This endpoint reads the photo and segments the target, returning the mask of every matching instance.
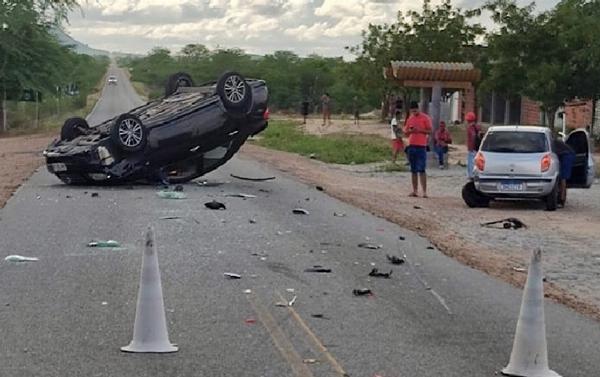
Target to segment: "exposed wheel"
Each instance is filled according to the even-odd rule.
[[[126,113],[118,117],[111,127],[111,140],[125,152],[137,152],[142,150],[145,148],[147,141],[147,130],[141,121],[137,116]]]
[[[190,75],[184,72],[179,72],[169,76],[165,89],[165,97],[169,96],[176,92],[180,87],[194,87],[193,81]]]
[[[558,181],[553,188],[551,192],[545,199],[546,210],[549,211],[554,211],[557,209],[559,200],[559,188]]]
[[[85,119],[78,117],[74,117],[66,120],[63,125],[61,131],[61,140],[68,141],[75,139],[75,138],[86,134],[89,129],[89,125]]]
[[[216,90],[222,102],[228,111],[233,115],[245,114],[249,109],[252,98],[252,92],[250,87],[243,76],[235,72],[226,72],[218,79]]]
[[[490,198],[484,195],[477,191],[475,187],[474,182],[468,182],[463,186],[462,193],[462,197],[465,203],[471,208],[478,208],[489,207]]]

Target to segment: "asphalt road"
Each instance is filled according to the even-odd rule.
[[[194,376],[311,377],[330,376],[375,377],[492,376],[508,363],[521,297],[519,290],[459,264],[435,250],[428,250],[428,241],[397,226],[341,202],[255,162],[238,158],[204,178],[218,186],[185,185],[186,200],[160,200],[152,186],[105,188],[67,186],[41,168],[0,211],[0,256],[18,254],[40,258],[39,262],[24,264],[0,262],[0,376],[130,376]],[[179,353],[160,355],[120,353],[120,348],[131,341],[142,252],[142,234],[150,224],[156,230],[170,340],[180,345]],[[596,377],[600,368],[600,325],[561,306],[546,303],[550,367],[566,377]],[[137,102],[120,73],[118,87],[107,89],[91,118],[101,121]],[[91,239],[115,239],[124,246],[117,250],[86,248]],[[257,183],[232,179],[230,173],[255,177],[276,176],[275,180]],[[376,279],[366,276],[373,267],[394,272],[391,279]],[[384,254],[407,255],[409,264],[390,266]],[[225,202],[228,210],[210,211],[202,204],[214,199]],[[354,297],[351,290],[365,286],[373,290],[373,297]],[[363,241],[383,245],[382,250],[367,250],[356,246]],[[316,264],[333,269],[331,273],[303,272]],[[245,199],[224,196],[231,193],[254,194],[256,198]],[[241,273],[241,280],[225,280],[223,272]],[[277,301],[296,299],[292,308],[276,306]],[[295,215],[291,211],[298,206],[309,210],[310,215]]]

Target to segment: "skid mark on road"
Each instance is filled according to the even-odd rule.
[[[348,375],[339,363],[328,350],[310,328],[295,310],[292,306],[287,306],[288,310],[294,319],[321,353],[322,353],[338,375],[342,377],[347,377]],[[288,302],[279,291],[277,293],[281,301]]]
[[[269,334],[276,347],[290,366],[295,377],[314,377],[314,376],[310,369],[304,364],[303,360],[298,353],[289,339],[277,323],[275,319],[271,314],[258,300],[254,294],[251,294],[246,296],[250,304],[261,322]]]

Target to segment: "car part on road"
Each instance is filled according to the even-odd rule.
[[[380,271],[376,268],[373,268],[369,274],[369,276],[374,277],[390,279],[393,272],[391,269],[389,273],[378,272]]]
[[[367,288],[361,288],[357,289],[354,289],[352,292],[354,296],[365,296],[369,295],[369,296],[373,294],[371,290]]]
[[[297,296],[294,296],[288,303],[288,307],[292,307],[295,303],[297,299]]]
[[[463,186],[462,191],[462,197],[467,206],[471,208],[480,208],[489,207],[490,198],[476,190],[474,182],[470,181]]]
[[[173,191],[166,191],[162,190],[158,192],[157,193],[157,194],[160,198],[165,199],[171,199],[178,200],[185,199],[188,197],[185,193]]]
[[[403,236],[399,236],[398,239],[402,241],[406,240],[405,239],[405,237]]]
[[[96,198],[94,197],[99,197],[99,193],[95,192],[93,193],[91,193],[91,197]]]
[[[244,177],[233,174],[230,174],[230,176],[237,179],[249,181],[260,182],[272,180],[274,180],[277,178],[275,177],[270,177],[258,178]]]
[[[132,340],[129,345],[121,348],[122,352],[143,353],[170,353],[178,351],[178,347],[172,344],[169,339],[166,316],[164,305],[162,286],[157,253],[157,246],[155,241],[153,228],[148,228],[145,239],[145,249],[142,255],[142,264]]]
[[[251,198],[256,198],[257,196],[255,195],[240,193],[236,194],[227,194],[224,196],[229,197],[233,197],[246,199]]]
[[[305,215],[309,215],[310,213],[306,209],[300,208],[295,208],[297,209],[293,209],[292,211],[294,214]]]
[[[14,262],[18,263],[23,262],[34,262],[39,261],[39,258],[35,257],[27,257],[19,255],[10,255],[6,257],[5,256],[5,261],[10,262]]]
[[[72,118],[68,118],[64,123],[61,130],[60,140],[66,141],[70,141],[80,136],[85,135],[89,132],[90,127],[85,119],[78,117],[74,117]]]
[[[387,258],[390,263],[396,265],[401,265],[405,263],[405,260],[402,258],[392,255],[387,255]]]
[[[226,210],[226,205],[223,203],[213,200],[213,201],[205,203],[204,206],[212,210]]]
[[[162,216],[164,217],[160,217],[159,220],[168,220],[181,219],[181,217],[179,216]]]
[[[357,245],[359,246],[357,247],[361,248],[373,250],[377,250],[382,248],[384,246],[380,245],[376,245],[368,243],[361,243]]]
[[[242,277],[241,275],[234,273],[226,272],[225,271],[224,276],[230,279],[241,279]]]
[[[303,362],[305,364],[315,364],[319,361],[315,359],[304,359]]]
[[[304,272],[313,273],[331,273],[332,271],[332,269],[323,267],[321,266],[313,266],[312,268],[308,268],[304,270]]]
[[[316,190],[321,191],[323,192],[324,190],[325,189],[321,186],[316,186],[316,188],[315,186]]]
[[[482,227],[487,227],[494,228],[493,225],[502,224],[502,228],[505,229],[516,229],[527,228],[527,225],[520,220],[516,218],[508,218],[495,221],[487,222],[481,224]]]
[[[202,181],[196,182],[197,185],[204,187],[215,187],[220,186],[224,184],[223,182],[217,182],[205,181],[206,180]]]
[[[345,217],[348,216],[344,213],[342,213],[334,212],[334,216],[337,217]]]
[[[87,247],[108,248],[119,248],[120,246],[119,242],[118,242],[114,240],[110,240],[102,241],[104,240],[100,240],[98,241],[92,241],[87,244]]]
[[[190,75],[184,72],[179,72],[169,76],[167,83],[165,87],[165,97],[168,97],[177,92],[179,88],[186,87],[193,87],[194,85],[193,81]]]

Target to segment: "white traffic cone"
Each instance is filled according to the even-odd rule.
[[[154,233],[152,228],[149,228],[146,235],[145,250],[142,260],[142,265],[140,282],[134,327],[133,339],[129,345],[121,348],[123,352],[144,353],[168,353],[178,351],[178,347],[171,344],[169,340],[164,306],[161,281],[157,254],[154,242]]]
[[[561,377],[557,373],[549,369],[548,364],[544,309],[543,276],[541,263],[542,253],[539,249],[533,253],[524,290],[518,322],[509,364],[502,371],[504,375],[523,377]]]

